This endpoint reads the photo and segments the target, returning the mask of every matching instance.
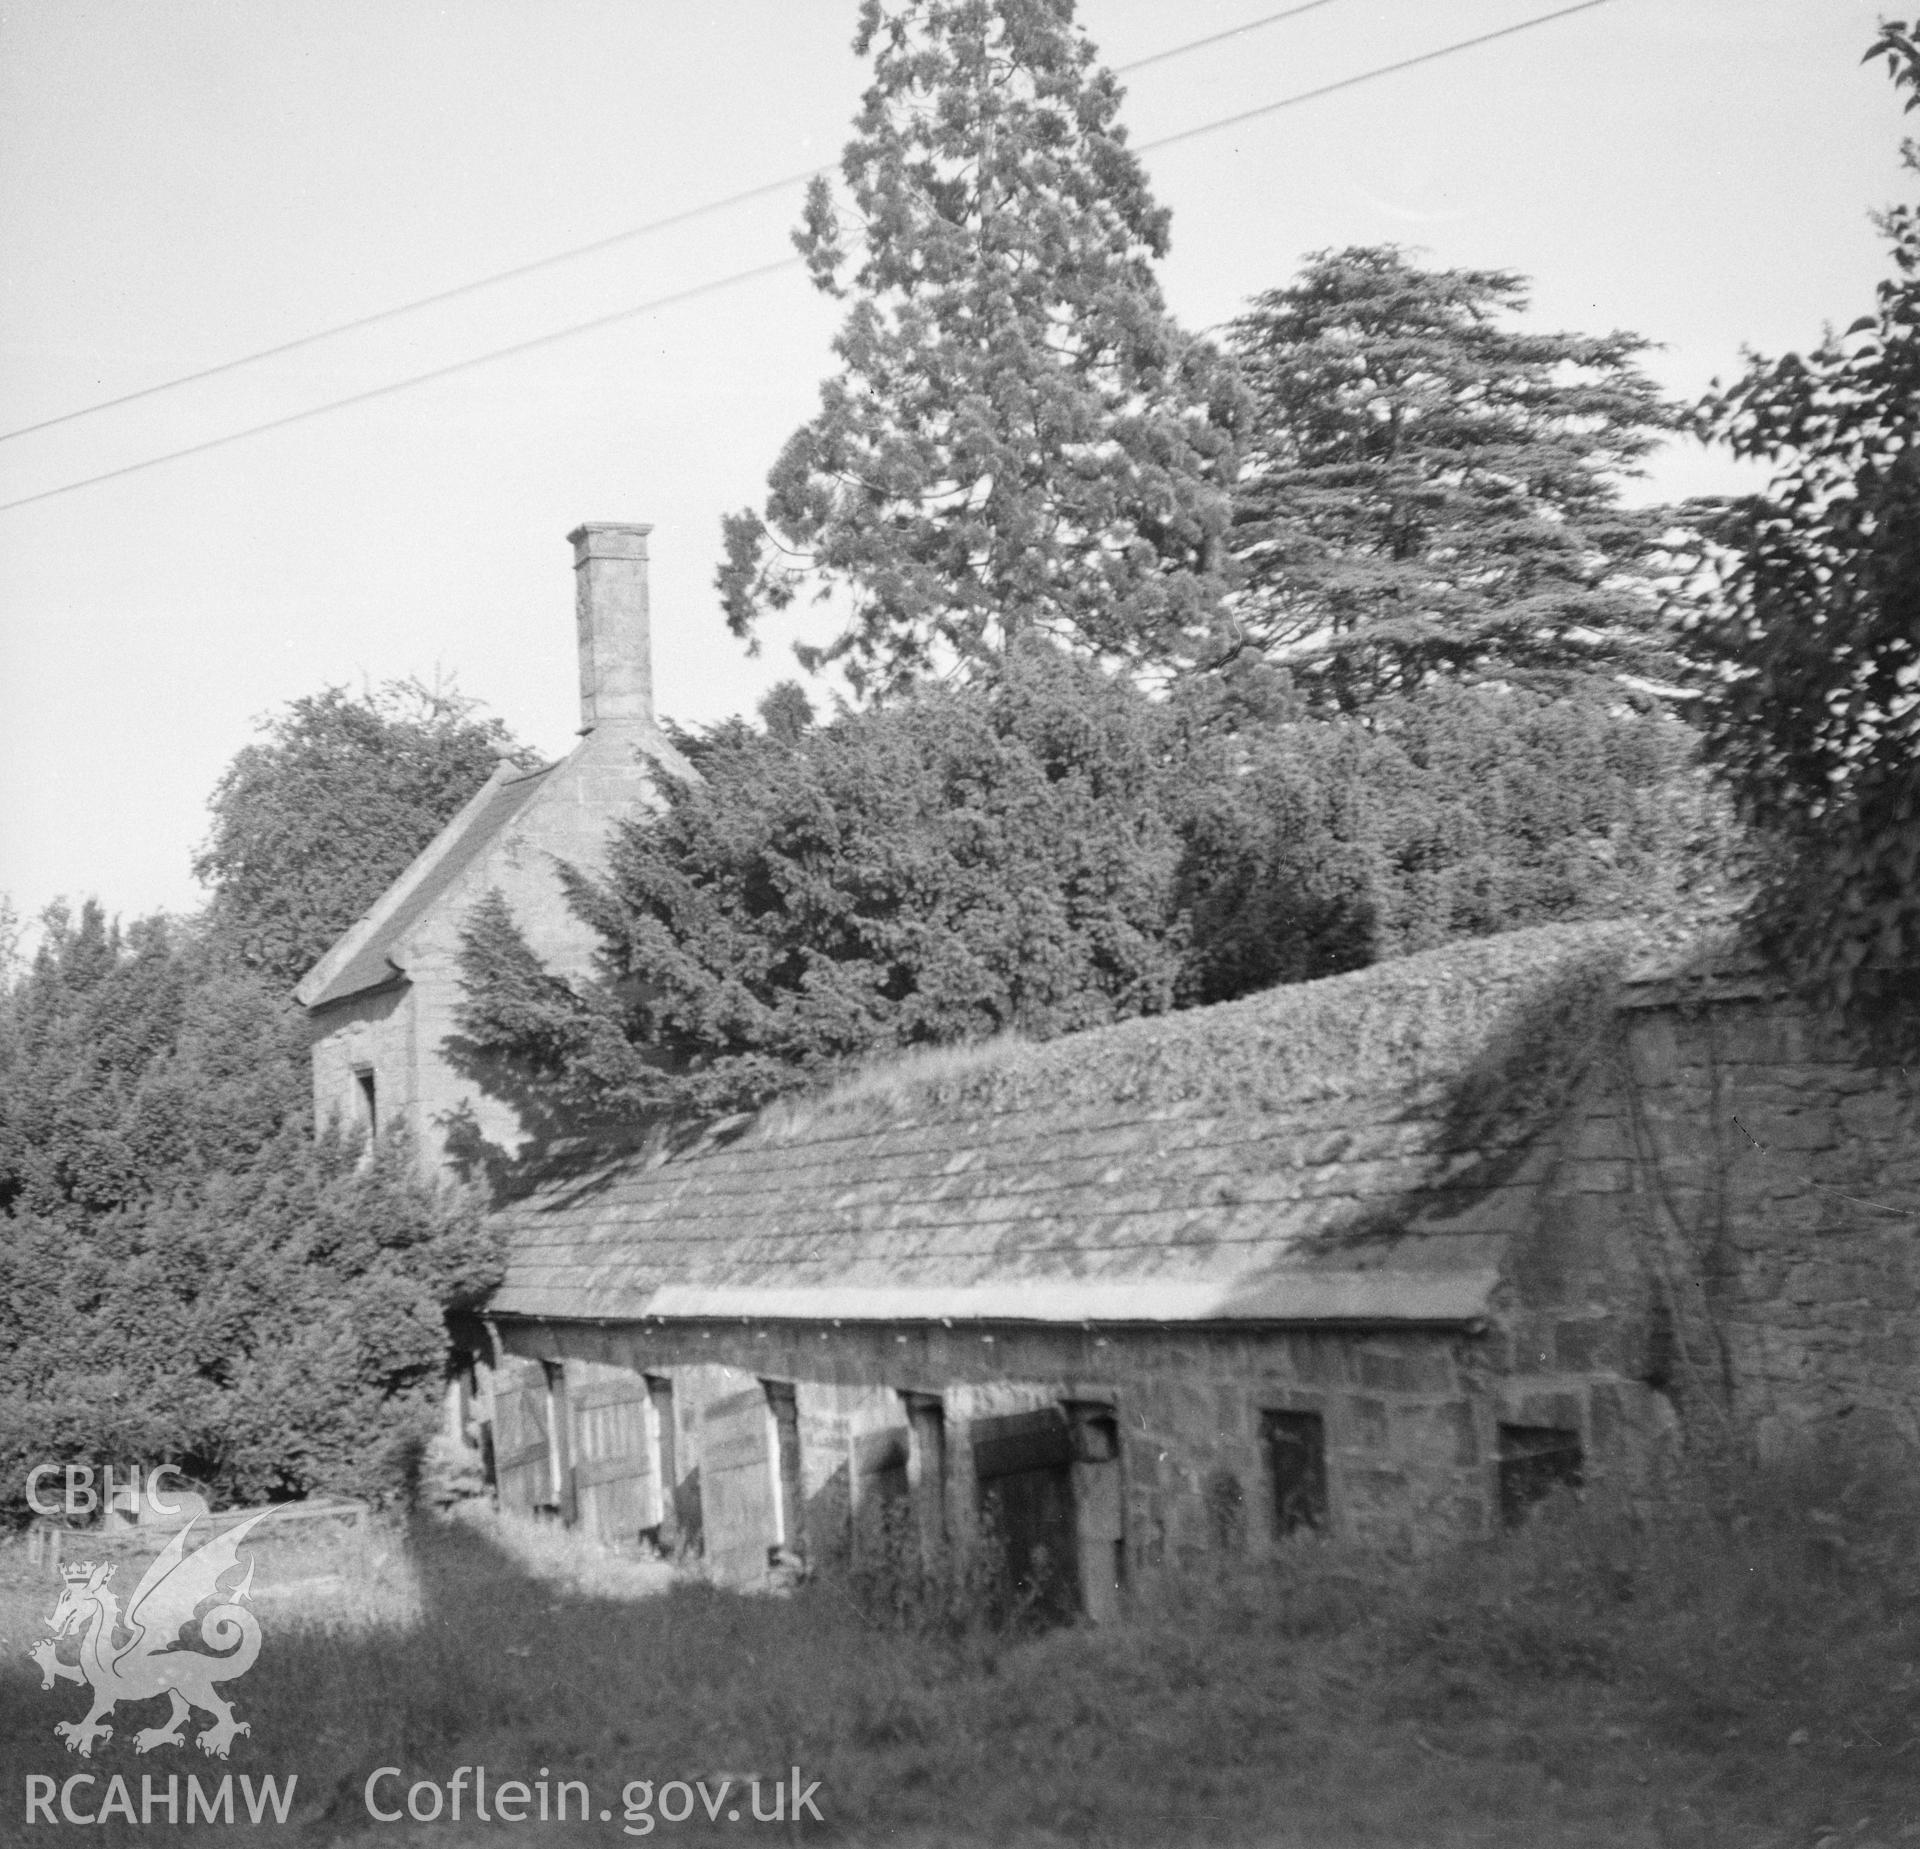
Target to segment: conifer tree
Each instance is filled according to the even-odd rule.
[[[1525,331],[1511,322],[1527,305],[1526,280],[1507,271],[1424,270],[1392,246],[1317,253],[1292,285],[1261,295],[1232,326],[1228,343],[1254,395],[1231,547],[1245,578],[1237,613],[1245,633],[1324,707],[1352,711],[1384,695],[1410,693],[1435,676],[1504,678],[1559,692],[1584,675],[1663,667],[1663,616],[1647,575],[1667,518],[1658,510],[1623,506],[1620,485],[1677,417],[1635,362],[1649,343],[1627,332],[1593,336]]]
[[[1040,643],[1022,642],[991,687],[934,687],[782,738],[783,704],[768,703],[766,732],[732,721],[694,749],[703,780],[669,786],[662,814],[635,817],[614,831],[605,879],[569,875],[573,907],[602,937],[601,982],[569,985],[543,970],[496,896],[476,905],[463,931],[461,1029],[474,1050],[509,1058],[538,1092],[572,1115],[745,1109],[876,1053],[1017,1032],[1039,1038],[1165,1009],[1174,999],[1180,943],[1165,914],[1178,843],[1158,800],[1169,736],[1167,713],[1134,687]]]
[[[1227,525],[1238,387],[1211,347],[1180,332],[1166,312],[1152,265],[1167,252],[1168,226],[1118,120],[1122,92],[1073,21],[1072,0],[864,0],[855,48],[875,69],[841,167],[857,223],[845,224],[824,181],[815,180],[796,241],[820,290],[850,303],[818,414],[789,440],[771,473],[764,521],[748,510],[724,521],[725,561],[717,577],[730,627],[745,638],[804,591],[846,598],[847,625],[827,649],[799,651],[806,666],[837,659],[858,689],[900,687],[932,668],[999,660],[1015,634],[1029,631],[1116,662],[1167,662],[1205,653],[1220,619],[1219,541]]]
[[[371,1152],[354,1138],[312,1134],[304,1033],[295,1011],[270,979],[237,967],[211,935],[190,922],[150,917],[121,930],[91,901],[77,915],[52,907],[30,966],[0,985],[0,1527],[21,1516],[26,1470],[37,1461],[177,1462],[225,1495],[252,1498],[317,1490],[388,1494],[402,1486],[408,1444],[432,1429],[447,1346],[444,1310],[467,1307],[497,1280],[497,1232],[480,1221],[475,1201],[423,1179],[405,1139],[390,1131]]]
[[[1695,902],[1718,876],[1719,820],[1691,766],[1693,740],[1682,722],[1500,688],[1440,685],[1356,717],[1306,718],[1280,673],[1242,660],[1228,673],[1184,676],[1167,699],[1040,643],[1021,643],[991,683],[933,687],[808,726],[785,698],[686,743],[702,779],[667,786],[665,808],[617,829],[603,876],[569,875],[571,905],[600,938],[597,976],[568,982],[545,969],[496,894],[475,904],[462,931],[461,1050],[540,1130],[580,1136],[650,1119],[742,1110],[902,1049],[974,1041],[1009,1032],[1039,1039],[1324,974],[1483,932]]]

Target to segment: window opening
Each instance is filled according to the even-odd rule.
[[[1261,1412],[1262,1437],[1272,1492],[1273,1532],[1279,1540],[1303,1531],[1324,1532],[1329,1525],[1324,1417],[1317,1412],[1269,1410]]]
[[[1498,1498],[1502,1523],[1510,1528],[1518,1526],[1537,1503],[1559,1489],[1578,1491],[1584,1483],[1583,1454],[1578,1432],[1562,1428],[1503,1424],[1497,1428],[1498,1460]]]

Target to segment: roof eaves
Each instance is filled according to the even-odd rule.
[[[476,822],[489,811],[497,793],[508,785],[545,776],[553,765],[529,772],[503,759],[483,784],[357,922],[347,930],[295,986],[294,998],[303,1007],[316,1008],[389,986],[403,978],[405,972],[389,961],[390,975],[373,982],[358,984],[349,992],[330,993],[331,987],[359,954],[462,843]]]
[[[568,1291],[506,1290],[489,1306],[488,1314],[502,1319],[575,1322],[732,1323],[748,1322],[905,1324],[1160,1325],[1469,1326],[1486,1319],[1498,1275],[1494,1270],[1382,1271],[1283,1271],[1245,1280],[1036,1280],[950,1287],[880,1286],[755,1287],[666,1285],[637,1293],[616,1308],[598,1291],[592,1312],[570,1305]]]

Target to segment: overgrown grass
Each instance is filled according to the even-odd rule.
[[[267,1648],[233,1695],[254,1730],[221,1770],[300,1774],[292,1842],[425,1843],[622,1841],[619,1791],[628,1780],[741,1780],[804,1773],[828,1822],[799,1834],[855,1843],[1429,1845],[1700,1845],[1704,1849],[1896,1849],[1920,1839],[1920,1485],[1833,1461],[1708,1485],[1653,1519],[1594,1504],[1545,1508],[1522,1535],[1408,1563],[1307,1543],[1281,1561],[1163,1582],[1113,1628],[998,1635],[834,1579],[782,1598],[746,1597],[683,1581],[649,1594],[659,1573],[600,1568],[566,1544],[481,1522],[420,1524],[407,1538],[408,1587],[385,1580],[386,1617],[352,1626],[321,1609],[282,1614],[263,1598]],[[380,1764],[442,1784],[461,1764],[488,1766],[491,1778],[584,1779],[611,1822],[485,1827],[370,1823],[361,1785]],[[51,1721],[79,1712],[79,1690],[45,1694],[16,1652],[23,1566],[8,1552],[7,1652],[0,1684],[0,1804],[17,1820],[25,1773],[79,1770],[51,1741]],[[88,1770],[210,1772],[196,1753],[133,1758],[128,1724]],[[792,1831],[705,1821],[697,1803],[692,1822],[657,1826],[662,1841],[780,1840]]]

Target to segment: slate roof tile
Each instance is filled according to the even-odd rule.
[[[870,1077],[683,1144],[559,1165],[506,1212],[511,1254],[493,1313],[520,1318],[714,1318],[1343,1322],[1470,1321],[1488,1312],[1507,1236],[1533,1212],[1544,1167],[1520,1159],[1553,1130],[1554,1084],[1539,1064],[1541,1023],[1563,1037],[1612,1004],[1612,985],[1635,940],[1619,927],[1562,927],[1489,940],[1203,1010],[1086,1033],[1041,1046],[1003,1045]]]

